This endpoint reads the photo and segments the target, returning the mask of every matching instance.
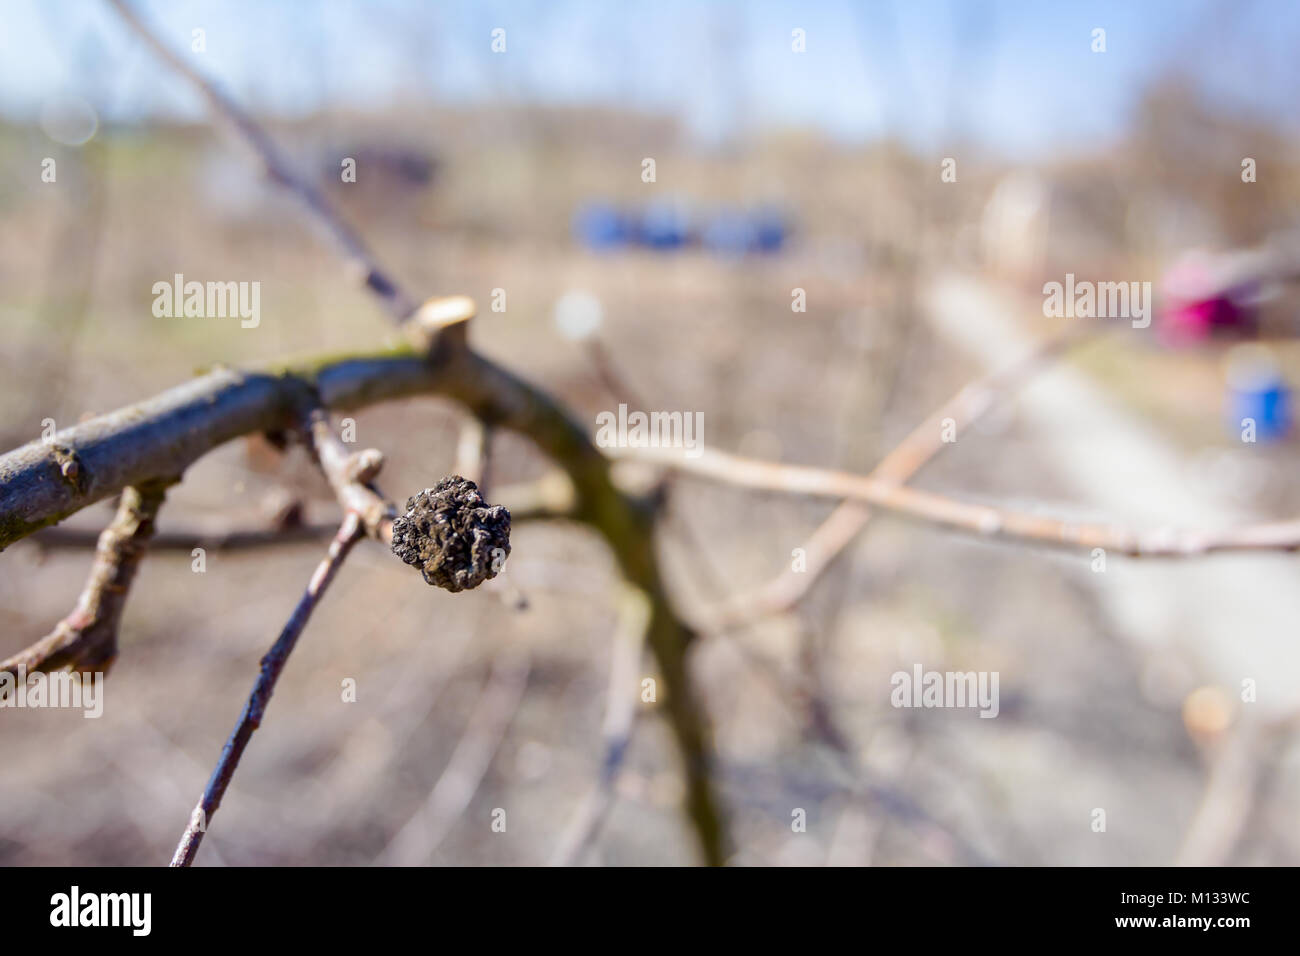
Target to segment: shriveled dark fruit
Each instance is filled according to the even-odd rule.
[[[473,482],[458,476],[448,476],[408,500],[406,512],[394,520],[392,550],[404,562],[419,569],[426,583],[454,592],[474,588],[497,574],[510,551],[511,516],[503,506],[487,506]]]

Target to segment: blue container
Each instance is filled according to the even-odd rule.
[[[1285,385],[1279,382],[1267,386],[1242,389],[1228,388],[1228,427],[1230,432],[1240,437],[1243,419],[1254,419],[1256,440],[1260,442],[1274,441],[1286,436],[1291,427],[1291,392]]]
[[[672,250],[681,248],[687,245],[691,239],[689,217],[678,204],[667,202],[659,202],[651,205],[646,209],[641,221],[640,230],[640,238],[642,243],[651,248],[663,250]]]
[[[724,211],[713,216],[705,227],[702,236],[704,246],[716,254],[727,257],[738,258],[747,254],[755,248],[758,237],[752,221],[742,214],[730,211]]]
[[[1254,420],[1255,441],[1262,442],[1274,441],[1288,434],[1291,423],[1291,396],[1276,360],[1267,348],[1257,345],[1241,345],[1231,350],[1227,357],[1226,425],[1231,433],[1241,438],[1244,430],[1243,419]]]
[[[634,241],[636,228],[626,215],[611,205],[600,203],[590,203],[579,209],[573,220],[573,232],[575,239],[588,249],[595,251],[607,251],[627,246]]]
[[[767,208],[758,211],[753,218],[753,226],[755,235],[753,249],[758,252],[770,254],[780,252],[787,238],[788,228],[785,218],[778,210]]]

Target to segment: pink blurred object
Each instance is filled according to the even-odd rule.
[[[1194,344],[1215,337],[1249,338],[1257,333],[1257,313],[1254,307],[1257,281],[1248,276],[1243,277],[1235,262],[1198,252],[1184,257],[1167,272],[1162,282],[1163,301],[1160,308],[1159,330],[1162,341],[1172,345]]]

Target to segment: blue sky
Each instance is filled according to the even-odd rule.
[[[1300,3],[1289,0],[1132,0],[1085,3],[1066,0],[895,0],[774,2],[729,0],[540,0],[441,2],[410,0],[137,0],[136,6],[164,37],[246,102],[260,109],[295,115],[330,103],[372,107],[413,95],[455,105],[493,100],[634,107],[674,113],[707,142],[750,127],[811,126],[850,143],[895,134],[927,149],[965,138],[1007,155],[1043,153],[1075,142],[1101,144],[1126,128],[1138,97],[1151,81],[1176,70],[1226,110],[1254,113],[1295,131],[1300,73]],[[0,18],[0,111],[14,119],[33,116],[50,96],[69,91],[85,96],[110,120],[156,115],[199,117],[202,103],[161,68],[98,0],[7,0]],[[206,30],[206,53],[189,53],[191,30]],[[1106,29],[1107,53],[1090,52],[1091,30]],[[791,30],[806,30],[807,53],[791,53]],[[491,30],[506,29],[506,53],[491,53]]]

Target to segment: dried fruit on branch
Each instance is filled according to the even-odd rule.
[[[449,476],[409,499],[406,512],[394,520],[392,550],[404,562],[420,569],[426,583],[454,592],[474,588],[497,574],[510,551],[511,516],[503,506],[487,506],[474,483],[459,476]]]

